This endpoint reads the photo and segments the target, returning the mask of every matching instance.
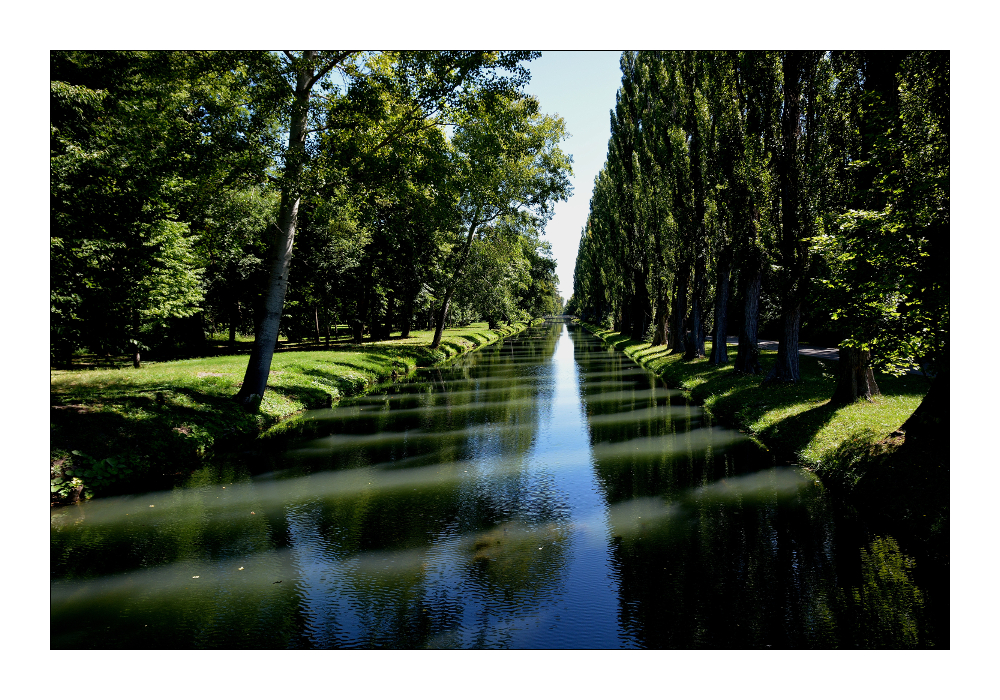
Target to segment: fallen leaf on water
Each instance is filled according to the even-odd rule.
[[[156,507],[153,505],[148,506],[151,508]]]
[[[242,570],[245,568],[241,566],[238,570]]]
[[[252,511],[251,512],[252,515],[256,513]]]
[[[200,576],[192,576],[193,579],[197,579],[201,577]]]

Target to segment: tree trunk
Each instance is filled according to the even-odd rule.
[[[700,256],[696,259],[695,268],[695,274],[691,316],[691,341],[687,346],[683,359],[687,360],[705,357],[704,338],[702,330],[701,298],[703,294],[704,278],[704,258]]]
[[[444,298],[441,304],[439,313],[437,315],[435,326],[435,331],[432,343],[430,347],[437,350],[441,342],[447,316],[448,309],[454,289],[452,288],[447,290]]]
[[[766,382],[795,382],[800,380],[798,339],[801,313],[801,304],[797,303],[782,313],[783,327],[782,336],[779,340],[778,354],[774,365],[765,379]]]
[[[133,357],[133,366],[136,370],[141,368],[140,354],[139,350],[136,350]]]
[[[668,323],[669,319],[667,299],[661,288],[657,298],[654,320],[654,334],[651,343],[654,346],[660,346],[667,343],[668,335]]]
[[[741,331],[734,369],[736,372],[754,375],[763,373],[759,360],[759,352],[757,332],[759,311],[759,304],[764,268],[763,262],[757,258],[752,272],[748,275],[745,288],[743,327]]]
[[[406,300],[404,303],[401,321],[401,333],[400,338],[405,339],[409,338],[412,324],[413,314],[414,295],[406,292]]]
[[[385,316],[383,320],[384,322],[382,327],[381,338],[383,340],[390,340],[395,313],[396,299],[394,295],[390,295],[388,302]]]
[[[255,338],[242,386],[235,399],[246,408],[256,410],[266,388],[275,346],[277,342],[279,327],[288,280],[300,198],[300,189],[304,165],[306,132],[310,93],[314,71],[310,61],[314,52],[307,51],[303,62],[299,65],[285,160],[278,228],[272,246],[272,261],[266,297],[264,303],[264,315]]]
[[[235,300],[232,307],[229,328],[229,337],[228,341],[231,348],[236,348],[236,335],[239,324],[241,320],[242,310],[241,304],[239,300]]]
[[[448,308],[461,274],[479,223],[478,218],[481,212],[477,209],[470,225],[468,234],[450,283],[447,287],[440,309],[431,348],[436,350],[440,344],[447,315]]]
[[[950,370],[949,353],[946,349],[940,370],[933,380],[927,393],[912,415],[904,423],[899,430],[905,434],[903,449],[913,454],[920,453],[932,456],[946,464],[949,460],[950,438]]]
[[[640,266],[635,269],[633,279],[632,310],[632,320],[631,339],[638,341],[642,340],[645,335],[649,325],[652,321],[652,312],[647,287],[648,274],[644,266]]]
[[[729,301],[730,278],[731,272],[731,252],[727,249],[723,251],[717,273],[715,313],[715,332],[713,336],[713,348],[710,359],[711,364],[721,366],[728,364],[728,351],[726,342],[727,334],[727,308]]]
[[[781,199],[781,230],[779,242],[780,261],[787,275],[781,296],[783,331],[779,343],[778,356],[774,366],[764,381],[796,382],[800,379],[799,366],[798,337],[804,288],[808,263],[808,242],[804,239],[800,189],[802,173],[797,154],[801,127],[801,93],[804,59],[802,52],[788,51],[782,61],[783,81],[783,112],[781,118],[782,146],[778,163],[778,175]]]
[[[861,399],[870,400],[880,393],[875,381],[870,364],[870,355],[869,351],[841,345],[839,349],[838,374],[837,384],[831,400],[835,404],[849,404]]]
[[[321,337],[321,332],[319,316],[319,305],[314,306],[315,335],[315,340],[317,345],[319,345]]]
[[[671,341],[672,345],[671,354],[685,354],[685,346],[684,323],[686,315],[687,297],[688,271],[686,263],[682,262],[679,275],[679,279],[675,282],[676,288],[675,290]]]

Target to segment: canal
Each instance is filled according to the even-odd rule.
[[[926,607],[934,604],[913,578],[914,564],[890,538],[874,537],[831,503],[822,486],[801,468],[781,463],[738,432],[713,425],[702,412],[629,359],[578,328],[555,322],[540,326],[409,381],[308,415],[309,431],[278,454],[244,453],[217,459],[173,491],[97,500],[53,510],[51,529],[51,644],[53,648],[529,648],[566,649],[671,648],[748,649],[909,647],[933,645]]]

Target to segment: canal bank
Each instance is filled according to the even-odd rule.
[[[243,449],[281,434],[302,411],[331,406],[344,398],[365,393],[380,384],[409,377],[420,367],[438,366],[542,322],[538,320],[490,330],[485,322],[446,330],[439,348],[431,349],[432,331],[413,331],[410,338],[355,344],[340,343],[328,350],[275,353],[267,390],[257,413],[248,413],[230,399],[238,391],[247,361],[245,356],[235,355],[146,364],[142,369],[131,368],[74,371],[52,370],[50,386],[50,476],[52,505],[98,496],[168,488],[183,482],[212,452]]]
[[[718,421],[748,434],[782,457],[813,469],[821,469],[842,452],[845,445],[879,441],[897,430],[914,411],[929,389],[929,380],[923,376],[906,375],[899,377],[877,375],[882,394],[875,401],[835,407],[830,401],[836,383],[835,360],[805,355],[800,358],[802,381],[792,384],[763,385],[764,375],[738,375],[730,364],[722,367],[712,366],[706,357],[689,360],[670,354],[669,348],[633,340],[622,334],[579,321],[580,326],[664,379],[669,386],[682,390],[690,400],[701,406]],[[776,354],[773,349],[762,349],[760,356],[766,371]]]

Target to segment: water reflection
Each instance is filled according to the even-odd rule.
[[[550,323],[385,391],[307,416],[313,437],[292,445],[277,461],[246,455],[217,460],[195,474],[185,489],[98,501],[52,511],[52,645],[64,648],[750,648],[920,645],[925,595],[909,582],[912,563],[890,544],[872,544],[837,526],[821,487],[799,469],[771,464],[767,455],[737,432],[722,429],[647,372],[578,329]]]

